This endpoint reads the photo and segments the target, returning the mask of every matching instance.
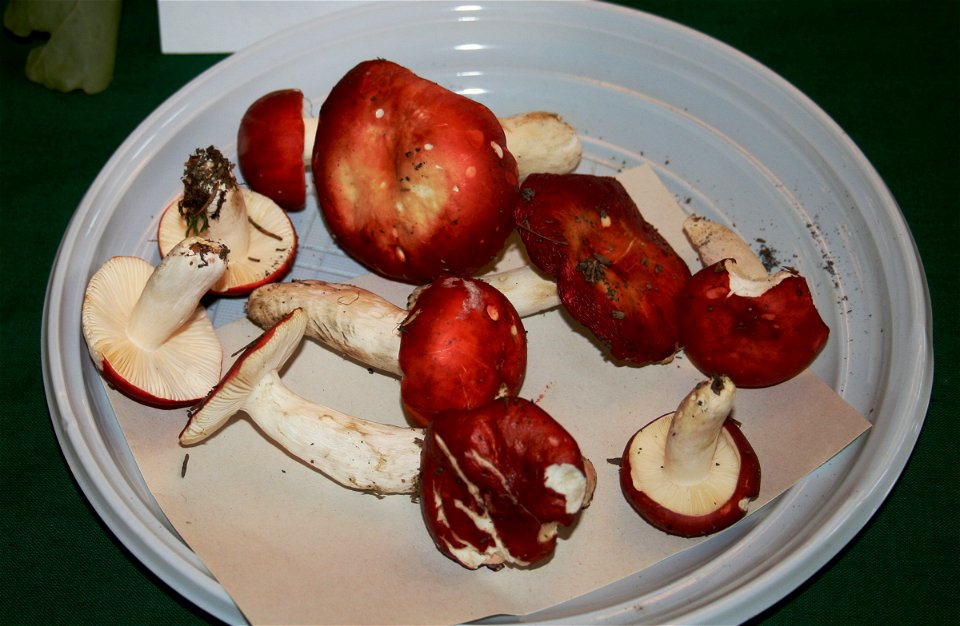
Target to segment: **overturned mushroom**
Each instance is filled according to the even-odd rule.
[[[731,525],[746,515],[749,503],[759,495],[761,472],[758,458],[737,424],[730,416],[734,404],[735,386],[729,378],[721,377],[699,383],[683,400],[675,412],[662,416],[644,427],[631,438],[623,453],[620,472],[621,487],[629,503],[650,524],[667,533],[687,537],[701,536],[717,532]]]
[[[534,403],[520,398],[506,398],[474,410],[445,413],[430,425],[423,448],[420,503],[429,530],[441,552],[470,569],[485,566],[496,570],[507,564],[529,566],[549,558],[556,545],[558,526],[569,526],[591,499],[595,483],[593,467],[582,455],[576,442],[562,426]]]
[[[401,392],[404,406],[413,422],[425,426],[439,410],[455,408],[469,409],[518,392],[524,378],[526,362],[526,337],[519,315],[504,294],[483,281],[467,277],[443,276],[412,294],[409,311],[397,306],[369,291],[355,286],[314,281],[299,281],[266,285],[254,291],[247,302],[247,316],[259,326],[267,329],[295,308],[303,308],[309,315],[307,335],[366,365],[402,377]],[[538,279],[519,272],[498,275],[499,283],[545,302],[535,287]]]
[[[245,295],[258,286],[281,279],[292,268],[297,248],[297,237],[294,227],[283,210],[267,197],[238,186],[232,172],[233,164],[214,146],[196,151],[187,161],[182,179],[184,186],[182,194],[165,208],[158,227],[158,241],[161,254],[165,254],[186,236],[197,235],[223,242],[231,251],[227,272],[210,291],[223,295]]]
[[[220,243],[199,238],[183,239],[154,268],[147,261],[134,257],[112,257],[92,276],[85,291],[82,309],[82,331],[95,365],[115,388],[139,402],[167,408],[190,405],[205,395],[219,381],[222,362],[222,348],[204,308],[200,304],[201,298],[226,271],[228,249]]]
[[[764,387],[778,384],[795,376],[810,365],[825,345],[830,331],[817,311],[805,279],[792,268],[769,274],[760,260],[737,234],[720,224],[695,216],[686,220],[684,230],[706,267],[695,274],[685,289],[679,319],[681,343],[689,360],[706,375],[728,375],[739,387]]]
[[[252,103],[243,116],[238,131],[238,165],[244,178],[252,189],[272,199],[285,210],[303,209],[306,199],[306,169],[310,164],[319,119],[309,114],[303,93],[297,89],[282,89],[265,94]],[[507,147],[516,157],[520,179],[532,172],[566,173],[574,170],[580,162],[582,147],[575,130],[556,113],[537,111],[499,118],[505,134]]]
[[[524,182],[516,212],[518,231],[532,262],[556,280],[559,297],[565,309],[596,336],[613,358],[641,365],[670,361],[679,348],[678,311],[681,293],[691,274],[685,263],[653,226],[644,220],[638,207],[617,179],[584,174],[553,175],[532,173]]]
[[[350,416],[306,400],[285,386],[278,372],[301,343],[308,320],[301,308],[292,312],[248,347],[204,401],[193,411],[179,439],[183,445],[195,445],[220,429],[237,412],[244,411],[263,432],[298,458],[342,485],[379,494],[415,493],[419,470],[423,430],[383,424]]]

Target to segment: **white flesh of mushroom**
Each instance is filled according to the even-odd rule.
[[[102,266],[89,281],[82,309],[82,329],[90,352],[99,370],[105,361],[129,384],[158,398],[188,400],[202,397],[219,381],[222,358],[222,348],[204,309],[199,304],[201,298],[225,272],[227,250],[220,243],[198,238],[189,238],[181,242],[154,268],[146,261],[133,257],[115,257]]]
[[[327,345],[337,351],[373,368],[400,376],[399,355],[401,338],[400,327],[407,314],[406,310],[365,289],[351,285],[312,280],[275,283],[258,288],[250,296],[247,303],[247,315],[258,327],[268,328],[296,308],[303,308],[311,319],[306,332],[307,336]],[[518,268],[480,278],[502,291],[522,316],[531,315],[559,305],[556,284],[542,277],[528,266]]]
[[[724,259],[734,259],[735,263],[725,262],[725,267],[729,275],[731,294],[751,298],[760,296],[768,290],[794,274],[788,271],[781,271],[769,275],[761,260],[738,234],[724,225],[699,216],[690,216],[685,221],[683,227],[684,232],[706,268]]]
[[[701,515],[717,508],[732,496],[737,486],[740,464],[740,456],[735,444],[722,427],[732,407],[735,391],[734,384],[724,377],[719,391],[708,382],[697,386],[683,401],[675,413],[663,417],[646,426],[631,442],[629,452],[631,459],[631,477],[635,486],[664,506],[678,513],[689,515]]]
[[[191,418],[179,439],[183,445],[198,443],[216,431],[235,413],[243,410],[263,432],[305,463],[343,485],[380,494],[410,494],[417,490],[423,430],[382,424],[350,416],[304,399],[285,386],[277,372],[295,351],[304,335],[308,319],[303,310],[295,310],[288,318],[268,332],[269,339],[242,356],[239,366],[228,374],[215,391]]]

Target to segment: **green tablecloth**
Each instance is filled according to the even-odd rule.
[[[958,590],[958,484],[956,468],[957,346],[956,281],[960,164],[960,14],[957,2],[825,0],[637,1],[637,7],[701,30],[741,50],[772,68],[817,102],[861,147],[892,191],[910,224],[926,269],[933,302],[936,375],[929,412],[915,452],[889,499],[865,529],[817,575],[757,619],[769,623],[944,623],[957,620],[957,602],[948,598]],[[128,0],[123,13],[115,78],[107,91],[95,96],[55,93],[24,79],[23,67],[30,45],[5,32],[0,38],[2,71],[0,82],[0,203],[6,235],[0,244],[4,269],[2,301],[2,416],[0,442],[0,517],[2,521],[0,623],[190,623],[210,620],[138,563],[99,520],[71,478],[51,426],[41,376],[41,317],[46,281],[62,235],[78,202],[114,150],[153,108],[223,56],[165,56],[160,53],[155,2]]]

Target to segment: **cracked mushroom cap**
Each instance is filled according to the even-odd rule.
[[[548,559],[556,547],[558,525],[571,525],[589,501],[593,491],[592,466],[582,456],[576,441],[558,422],[532,402],[518,398],[505,398],[474,410],[447,412],[435,419],[427,430],[421,462],[421,507],[429,532],[441,552],[471,570],[483,566],[498,570],[506,564],[529,566]]]

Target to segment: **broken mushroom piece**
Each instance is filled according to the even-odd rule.
[[[112,257],[92,276],[85,291],[82,307],[82,332],[93,361],[106,380],[119,391],[141,403],[166,408],[188,406],[201,398],[219,381],[222,362],[222,347],[204,308],[200,304],[201,298],[222,276],[226,269],[228,249],[220,243],[199,238],[189,238],[180,242],[154,268],[145,260],[135,257]]]
[[[591,500],[596,479],[592,464],[583,457],[575,440],[561,425],[534,403],[520,398],[506,398],[474,410],[449,412],[434,420],[427,431],[423,449],[420,488],[421,508],[429,531],[440,551],[470,570],[485,566],[494,570],[509,564],[525,567],[539,563],[551,557],[556,545],[558,527],[571,525]]]
[[[749,503],[759,495],[761,472],[758,458],[737,424],[730,416],[734,404],[735,386],[729,378],[720,377],[699,383],[681,402],[676,412],[661,417],[644,427],[631,438],[623,453],[620,471],[621,487],[629,503],[647,522],[666,533],[686,537],[703,536],[717,532],[731,525],[746,515]]]
[[[362,62],[346,73],[331,91],[321,107],[312,158],[312,174],[321,210],[332,236],[348,254],[383,277],[416,284],[427,283],[443,273],[471,275],[499,253],[513,227],[511,212],[518,195],[518,168],[498,119],[482,104],[444,88],[395,63],[380,59]]]
[[[307,314],[297,308],[248,347],[204,401],[191,411],[188,423],[180,435],[181,445],[194,445],[219,430],[236,412],[244,411],[263,433],[303,462],[344,486],[380,494],[407,494],[416,492],[423,432],[419,429],[387,425],[350,416],[306,400],[285,386],[278,372],[300,345],[308,321]]]
[[[250,188],[272,199],[285,210],[302,210],[306,200],[306,170],[310,165],[318,122],[307,110],[307,101],[299,89],[282,89],[265,94],[252,103],[242,117],[238,131],[238,167]],[[576,131],[556,113],[535,111],[498,119],[505,133],[507,147],[516,158],[521,179],[532,172],[564,173],[573,171],[581,161],[582,147]]]
[[[691,274],[685,263],[653,226],[644,220],[638,207],[617,179],[585,174],[531,174],[521,186],[521,199],[516,210],[518,232],[532,262],[556,281],[560,300],[570,315],[591,331],[615,359],[639,365],[670,361],[679,348],[678,312],[681,294]]]
[[[186,236],[198,235],[224,243],[231,250],[227,272],[210,291],[222,295],[245,295],[258,286],[281,279],[292,267],[297,252],[297,236],[291,221],[280,207],[266,196],[238,186],[233,174],[233,164],[214,146],[196,150],[187,161],[182,179],[184,192],[164,209],[158,228],[158,241],[161,255],[166,255],[168,251]]]
[[[298,210],[304,207],[306,199],[306,168],[310,162],[318,118],[310,116],[305,110],[305,98],[299,89],[285,89],[271,92],[259,98],[248,107],[241,120],[238,132],[238,158],[237,163],[246,182],[253,190],[270,198],[286,210]]]
[[[499,291],[481,280],[467,277],[444,276],[411,294],[409,311],[397,306],[369,291],[355,286],[314,281],[299,281],[266,285],[254,291],[247,301],[247,316],[261,328],[269,328],[295,308],[302,308],[309,316],[307,335],[366,365],[401,377],[401,398],[411,421],[424,427],[440,410],[475,408],[499,397],[517,394],[524,378],[526,365],[526,337],[521,319],[509,300]],[[515,280],[511,284],[532,294],[531,281]]]
[[[695,274],[686,287],[679,316],[680,336],[687,357],[704,375],[728,375],[737,386],[755,388],[775,385],[794,377],[810,365],[825,345],[829,335],[829,329],[818,313],[806,281],[796,270],[788,269],[769,274],[760,260],[737,234],[720,224],[696,216],[686,219],[684,230],[706,267]]]

